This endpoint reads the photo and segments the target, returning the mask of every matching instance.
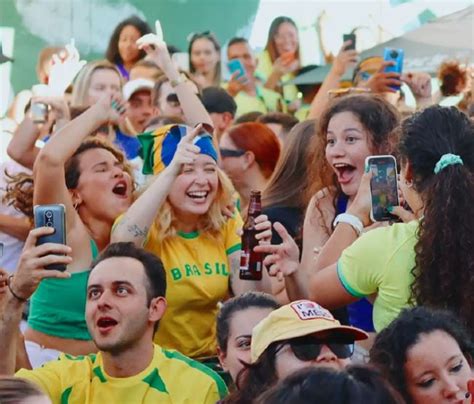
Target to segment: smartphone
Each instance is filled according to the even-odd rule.
[[[283,53],[280,57],[283,61],[284,63],[288,64],[292,62],[296,59],[296,52],[294,52],[290,51],[290,52]]]
[[[351,43],[351,44],[345,47],[345,50],[355,50],[356,46],[356,35],[353,33],[349,33],[351,34],[343,34],[343,42],[349,41],[350,39]]]
[[[236,78],[241,78],[246,77],[246,72],[244,67],[240,59],[232,59],[228,61],[227,66],[232,76],[235,72],[239,73]]]
[[[402,74],[403,66],[404,53],[403,49],[385,48],[383,57],[384,61],[391,61],[395,64],[388,66],[386,66],[384,70],[386,72],[393,72],[397,73],[401,75]],[[396,90],[400,90],[400,86],[393,86],[389,86]]]
[[[34,123],[40,124],[44,124],[48,119],[48,105],[43,103],[39,103],[37,102],[31,104],[30,113],[31,113],[31,117]]]
[[[380,156],[369,156],[366,160],[366,164],[372,173],[372,177],[370,185],[371,195],[371,218],[373,222],[398,220],[398,217],[389,213],[388,208],[398,206],[399,204],[397,177],[397,164],[395,158],[390,155],[384,155]]]
[[[34,220],[35,228],[42,227],[53,227],[55,231],[53,234],[39,237],[36,246],[48,243],[66,244],[66,227],[65,208],[63,204],[52,204],[50,205],[34,205]],[[52,264],[44,268],[51,269],[62,271],[66,270],[66,264]]]

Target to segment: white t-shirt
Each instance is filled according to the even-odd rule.
[[[23,247],[24,242],[3,232],[0,232],[0,243],[3,243],[3,255],[0,259],[0,267],[4,268],[7,272],[12,273],[16,270],[17,263]],[[5,169],[10,174],[15,174],[20,172],[31,173],[31,171],[12,160],[0,163],[0,214],[16,217],[25,217],[24,214],[18,211],[13,207],[2,202],[6,187],[6,180]]]

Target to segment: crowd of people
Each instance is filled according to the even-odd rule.
[[[211,31],[189,35],[187,70],[177,62],[178,49],[165,41],[158,22],[154,33],[148,23],[133,15],[116,26],[103,59],[83,63],[74,44],[42,49],[38,61],[38,79],[45,89],[40,95],[34,88],[17,94],[7,116],[14,128],[7,150],[10,159],[0,163],[0,344],[0,403],[228,403],[232,404],[349,403],[474,403],[474,215],[469,213],[474,205],[474,67],[447,60],[439,68],[440,92],[432,92],[430,72],[386,72],[387,63],[381,56],[361,60],[350,40],[343,43],[322,83],[292,85],[293,78],[318,66],[302,66],[297,24],[286,16],[272,20],[265,49],[258,56],[245,37],[234,37],[224,46],[228,61],[238,61],[241,67],[224,82],[221,43]],[[391,221],[373,221],[369,156],[395,156],[399,170],[398,187],[400,205],[388,207]],[[251,218],[257,242],[254,252],[264,256],[261,280],[241,279],[242,227]],[[64,227],[36,227],[36,205],[64,209]],[[262,211],[255,219],[248,216],[253,190],[262,192]],[[40,241],[63,230],[66,244]],[[457,106],[446,107],[438,104],[452,95],[463,98]],[[416,99],[416,107],[406,106],[401,83]],[[38,118],[38,105],[45,106],[46,115]],[[353,69],[352,82],[342,80]]]

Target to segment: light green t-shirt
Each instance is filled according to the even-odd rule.
[[[273,64],[270,57],[270,54],[265,49],[258,57],[258,64],[256,74],[260,77],[265,81],[267,80],[271,73],[273,68]],[[282,86],[283,98],[286,103],[290,103],[296,100],[298,96],[298,90],[296,86],[292,84],[285,84]],[[294,74],[290,73],[285,75],[281,78],[281,83],[285,83],[295,78]]]
[[[337,270],[339,278],[344,287],[351,295],[361,298],[376,294],[373,313],[374,329],[378,332],[389,324],[399,313],[405,307],[410,306],[411,287],[413,280],[412,269],[415,265],[415,253],[414,248],[417,241],[418,220],[405,224],[401,223],[386,227],[373,230],[365,234],[344,251],[337,264]]]

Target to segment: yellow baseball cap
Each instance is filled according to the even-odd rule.
[[[293,302],[273,311],[255,326],[252,333],[251,350],[251,362],[255,363],[261,355],[273,342],[286,340],[325,331],[330,331],[337,335],[347,337],[355,341],[367,339],[370,336],[362,330],[354,327],[341,325],[339,321],[335,319],[329,311],[316,303],[308,300],[301,300]]]

